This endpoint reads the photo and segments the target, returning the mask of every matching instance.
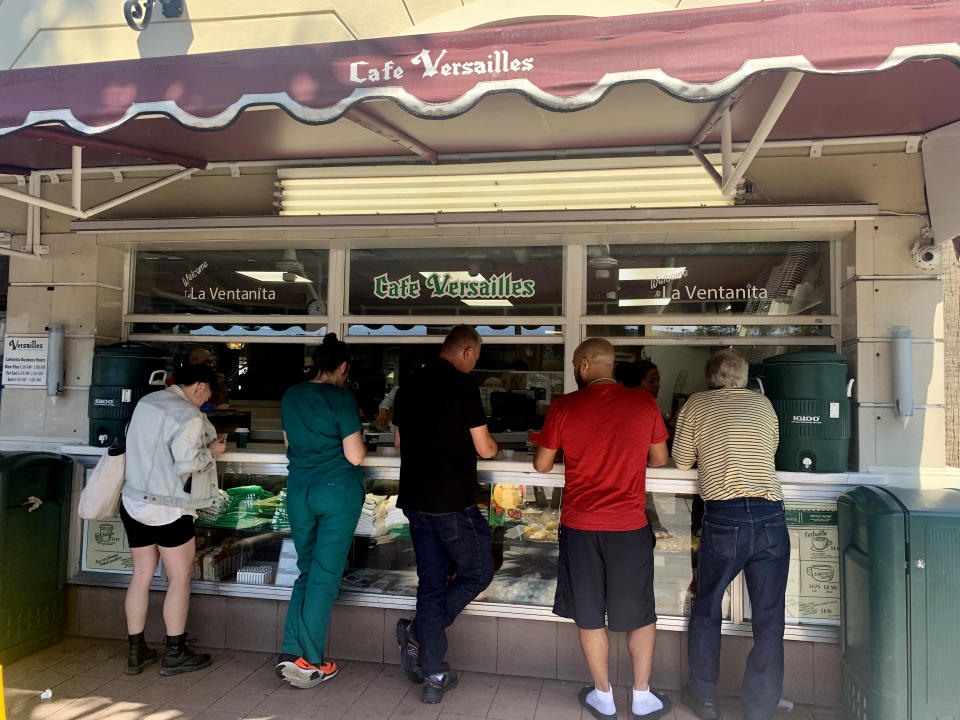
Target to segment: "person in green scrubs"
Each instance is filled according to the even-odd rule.
[[[315,378],[289,388],[281,400],[282,423],[288,458],[287,511],[300,574],[293,587],[285,623],[283,644],[276,668],[277,675],[297,688],[312,688],[333,677],[338,673],[337,663],[323,659],[332,605],[338,593],[346,559],[365,497],[363,473],[359,466],[366,454],[356,397],[344,387],[349,370],[349,348],[330,332],[313,355]]]

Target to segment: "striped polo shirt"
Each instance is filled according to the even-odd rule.
[[[700,493],[704,500],[726,500],[743,497],[757,497],[775,501],[783,499],[780,483],[775,472],[774,459],[779,439],[778,419],[770,402],[765,396],[749,390],[728,388],[695,393],[687,400],[678,416],[671,454],[679,469],[690,469],[697,463]]]

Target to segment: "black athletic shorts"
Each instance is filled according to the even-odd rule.
[[[194,518],[190,515],[184,515],[172,523],[158,526],[146,525],[132,518],[120,501],[120,514],[127,537],[129,547],[133,548],[157,545],[167,548],[179,547],[194,538]]]
[[[630,531],[591,531],[574,529],[561,525],[559,536],[558,578],[553,612],[562,617],[572,618],[580,629],[601,629],[608,625],[611,631],[623,632],[647,626],[657,621],[653,586],[654,570],[653,551],[655,539],[649,526]]]

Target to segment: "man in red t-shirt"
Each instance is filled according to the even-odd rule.
[[[616,709],[608,676],[609,644],[606,625],[615,632],[626,632],[634,673],[632,717],[653,720],[669,713],[670,702],[666,695],[651,691],[648,685],[655,642],[656,620],[653,584],[653,537],[645,515],[645,467],[660,467],[668,461],[667,433],[656,402],[648,392],[619,385],[613,378],[615,357],[613,346],[606,340],[595,338],[584,341],[574,352],[574,372],[580,390],[558,398],[549,408],[533,463],[538,473],[551,470],[557,450],[562,447],[565,460],[565,481],[559,542],[558,577],[554,613],[574,619],[594,685],[580,691],[580,702],[597,720],[615,720]]]

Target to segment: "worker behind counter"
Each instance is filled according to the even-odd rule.
[[[647,392],[656,400],[660,387],[660,374],[656,365],[647,359],[635,362],[625,362],[617,364],[614,373],[615,379],[622,385],[629,388],[638,388]],[[656,538],[670,537],[670,533],[661,522],[652,492],[646,492],[646,504],[645,509],[649,525]],[[663,418],[668,432],[673,431],[669,418]]]

